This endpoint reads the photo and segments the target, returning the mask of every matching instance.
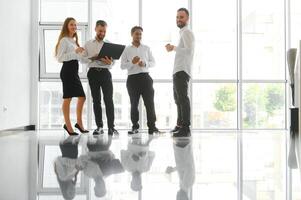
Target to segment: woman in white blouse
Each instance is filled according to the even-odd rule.
[[[78,75],[78,61],[86,59],[81,55],[85,49],[81,47],[78,42],[76,19],[70,17],[66,19],[64,23],[55,48],[55,55],[58,61],[63,64],[60,74],[60,77],[62,81],[63,89],[63,103],[62,108],[64,116],[65,123],[63,128],[71,135],[78,135],[74,131],[70,119],[70,104],[73,97],[78,97],[77,107],[76,111],[77,117],[77,122],[74,126],[82,133],[87,133],[88,131],[84,129],[82,121],[82,113],[83,107],[85,100],[85,95],[80,79]]]

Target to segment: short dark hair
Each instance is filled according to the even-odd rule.
[[[187,15],[188,16],[189,16],[189,12],[188,9],[184,8],[179,8],[177,11],[177,12],[184,11]]]
[[[96,23],[96,27],[100,25],[101,26],[103,27],[107,26],[107,23],[103,20],[98,20]]]
[[[140,26],[134,26],[133,28],[132,26],[131,33],[132,34],[137,30],[141,30],[143,33],[143,28]]]

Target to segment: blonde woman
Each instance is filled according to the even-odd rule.
[[[71,124],[70,117],[70,104],[73,97],[78,97],[76,112],[77,116],[77,122],[74,126],[82,133],[88,133],[88,131],[84,129],[82,119],[82,113],[83,107],[85,100],[85,95],[80,79],[78,75],[78,68],[79,66],[78,61],[87,59],[82,56],[84,49],[78,44],[77,25],[76,20],[70,17],[65,19],[64,23],[55,48],[55,55],[59,63],[63,63],[60,74],[60,77],[62,81],[63,89],[63,100],[62,109],[64,117],[65,123],[63,127],[70,135],[78,135],[74,130]]]

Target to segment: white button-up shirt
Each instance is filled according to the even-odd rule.
[[[195,40],[193,32],[186,26],[180,29],[180,39],[177,47],[174,49],[176,53],[175,55],[174,66],[173,74],[180,71],[185,71],[190,77],[191,75],[191,70],[193,59],[194,54]]]
[[[145,45],[141,44],[137,47],[133,45],[131,45],[127,46],[124,51],[121,58],[121,69],[127,69],[128,71],[128,75],[130,75],[142,73],[147,73],[149,72],[149,68],[155,66],[155,60],[149,47]],[[135,56],[136,56],[140,57],[140,61],[141,59],[145,65],[146,66],[140,67],[137,62],[137,64],[133,64],[132,61]]]
[[[90,58],[94,56],[98,55],[104,43],[109,41],[99,41],[95,39],[93,39],[88,41],[87,41],[84,46],[84,48],[85,50],[83,55],[88,58]],[[88,62],[87,67],[92,68],[104,68],[111,69],[115,62],[113,61],[114,62],[110,65],[108,65],[98,60],[94,60],[96,61],[92,61]]]

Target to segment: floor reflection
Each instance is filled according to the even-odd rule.
[[[105,199],[109,200],[130,200],[171,199],[189,200],[193,199],[228,200],[256,200],[260,199],[271,200],[284,200],[287,194],[289,184],[286,180],[287,169],[287,131],[240,131],[193,132],[192,138],[173,138],[168,134],[157,136],[150,136],[146,133],[128,136],[126,131],[120,133],[120,137],[110,137],[106,135],[95,136],[89,135],[73,136],[69,137],[58,131],[29,132],[0,137],[0,154],[1,158],[0,171],[0,199],[27,199],[22,197],[28,196],[32,199],[45,200],[62,200],[66,199],[85,200]],[[300,177],[296,170],[293,173],[293,199],[300,199],[299,185]],[[238,198],[240,194],[242,198]]]
[[[56,196],[59,199],[129,199],[148,199],[152,197],[156,199],[168,199],[187,200],[192,199],[192,188],[195,178],[195,168],[192,144],[192,138],[188,137],[176,138],[172,138],[168,136],[159,136],[140,133],[128,137],[118,138],[114,136],[102,135],[95,136],[91,135],[69,136],[60,137],[60,139],[53,137],[49,140],[41,140],[39,145],[41,154],[39,160],[43,160],[40,169],[44,172],[39,174],[43,175],[41,186],[51,185],[53,187],[43,187],[40,189],[52,197]],[[49,159],[53,159],[52,166],[53,172],[49,172]],[[169,192],[162,194],[162,191],[166,185]],[[46,183],[53,181],[55,175],[56,184],[52,184]],[[38,195],[39,199],[47,199],[42,195]],[[172,174],[176,174],[178,181],[174,178]],[[155,191],[160,189],[161,193]],[[52,154],[52,156],[47,156],[47,154]]]

